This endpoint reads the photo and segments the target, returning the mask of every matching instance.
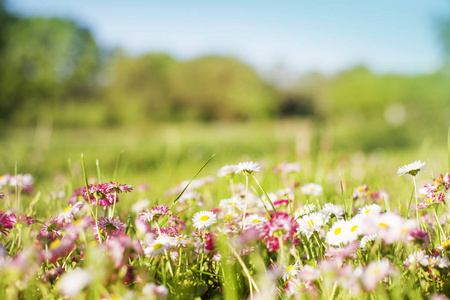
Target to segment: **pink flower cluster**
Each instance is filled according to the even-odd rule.
[[[293,217],[284,212],[279,212],[276,214],[272,214],[272,218],[268,221],[264,223],[264,227],[262,227],[261,232],[261,237],[265,242],[268,249],[271,252],[278,250],[280,246],[280,242],[288,243],[292,241],[297,244],[299,241],[293,238],[297,230],[298,225],[295,221]]]
[[[128,185],[111,182],[109,183],[105,183],[94,185],[89,185],[89,199],[86,192],[86,188],[82,187],[74,191],[73,195],[70,197],[69,201],[72,205],[78,200],[78,196],[82,195],[86,201],[90,200],[93,205],[107,206],[111,206],[118,202],[119,200],[118,194],[132,191],[132,186]]]
[[[450,176],[448,172],[445,176],[441,174],[438,178],[434,180],[433,184],[425,184],[425,185],[420,194],[426,199],[416,205],[418,209],[424,209],[434,204],[439,204],[437,203],[445,202],[445,195],[450,187]]]

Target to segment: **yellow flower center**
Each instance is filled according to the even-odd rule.
[[[364,192],[364,188],[360,188],[357,190],[361,193]]]
[[[153,250],[157,250],[163,247],[163,244],[159,243],[155,243],[153,246]]]
[[[254,219],[253,218],[252,223],[258,223],[261,221],[258,219]]]
[[[50,244],[50,249],[54,249],[60,246],[61,245],[61,241],[58,239],[54,241]]]
[[[358,225],[353,225],[355,226],[351,227],[351,232],[357,231],[356,230],[358,227]]]
[[[386,229],[390,227],[386,224],[381,222],[378,224],[379,227],[386,228]]]
[[[204,222],[208,220],[209,218],[210,220],[210,217],[206,215],[205,215],[201,217],[200,216],[200,221]]]
[[[343,228],[339,228],[335,229],[334,233],[335,235],[339,235],[341,233],[342,229]]]
[[[293,267],[293,265],[291,265],[286,268],[286,272],[289,272]]]
[[[368,208],[366,211],[365,209],[365,214],[369,214],[370,212],[370,210]]]
[[[308,224],[310,228],[314,225],[314,221],[313,220],[309,220],[308,222],[307,220],[307,224]]]
[[[232,215],[231,214],[227,214],[226,213],[225,218],[230,220],[231,218],[232,220]],[[203,217],[202,216],[202,218],[203,218]]]
[[[65,213],[71,208],[73,207],[71,206],[66,207],[63,211]]]

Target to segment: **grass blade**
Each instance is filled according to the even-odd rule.
[[[195,175],[188,183],[180,193],[174,200],[172,206],[177,202],[189,186],[190,184],[199,174],[212,159],[215,155],[214,153],[208,160],[199,170]]]

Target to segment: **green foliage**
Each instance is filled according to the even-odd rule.
[[[0,64],[0,117],[4,119],[13,118],[18,122],[28,122],[27,118],[35,118],[35,110],[44,107],[50,107],[62,103],[69,97],[79,97],[88,95],[94,87],[96,72],[100,64],[100,55],[96,44],[88,30],[81,28],[74,22],[55,18],[50,19],[42,18],[26,18],[9,22],[2,32],[2,38],[6,41],[1,49]]]

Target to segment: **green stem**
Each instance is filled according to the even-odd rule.
[[[242,221],[242,225],[241,227],[242,231],[244,229],[244,225],[247,208],[248,202],[248,175],[245,175],[246,181],[246,188],[245,201],[243,214]]]
[[[87,197],[87,201],[90,207],[92,216],[94,217],[95,224],[97,228],[98,238],[99,238],[99,242],[102,243],[102,239],[100,233],[100,231],[98,227],[98,223],[96,215],[94,213],[93,206],[90,199],[89,187],[88,182],[85,165],[83,152],[82,154],[81,152],[81,157],[82,167],[85,184],[86,191]],[[97,206],[98,208],[98,204],[97,202]]]

